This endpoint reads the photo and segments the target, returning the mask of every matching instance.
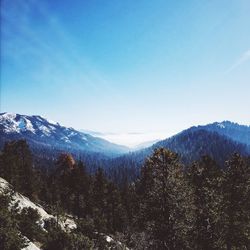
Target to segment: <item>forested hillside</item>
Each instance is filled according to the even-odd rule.
[[[66,153],[59,156],[53,168],[44,172],[33,162],[33,156],[26,142],[22,140],[6,143],[1,153],[0,160],[0,176],[5,179],[13,186],[15,190],[28,197],[34,202],[41,204],[46,210],[56,218],[67,215],[74,219],[77,227],[72,232],[60,230],[57,220],[47,221],[45,226],[46,232],[36,222],[40,220],[35,209],[15,211],[15,206],[11,211],[7,209],[12,194],[1,193],[0,219],[1,223],[0,234],[1,249],[19,249],[24,246],[24,236],[36,243],[40,249],[125,249],[125,246],[130,249],[246,249],[250,248],[250,201],[249,197],[250,177],[250,159],[235,153],[227,161],[223,170],[218,164],[208,156],[204,156],[189,165],[183,165],[177,154],[163,148],[155,149],[151,156],[147,159],[140,171],[140,176],[133,181],[125,181],[119,185],[115,182],[100,168],[93,174],[87,173],[85,164]],[[109,235],[115,240],[111,245],[102,235]]]

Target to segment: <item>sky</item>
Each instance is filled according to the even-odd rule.
[[[59,122],[66,126],[105,133],[115,142],[130,145],[149,140],[165,138],[193,125],[200,125],[218,121],[229,120],[250,126],[250,0],[182,0],[178,1],[158,0],[108,0],[63,0],[1,0],[1,67],[0,112],[10,112],[31,115],[40,115]]]

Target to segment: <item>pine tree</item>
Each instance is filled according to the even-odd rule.
[[[107,218],[105,212],[105,211],[107,204],[106,198],[107,188],[107,181],[101,168],[99,168],[94,176],[92,196],[93,200],[93,214],[94,222],[96,229],[98,233],[106,232],[107,228]]]
[[[73,199],[72,198],[72,171],[76,168],[76,164],[74,159],[71,154],[62,153],[64,154],[60,154],[57,161],[56,166],[55,172],[52,180],[53,182],[53,199],[54,203],[62,206],[66,211],[70,212],[72,208]]]
[[[1,190],[0,195],[0,249],[9,250],[18,250],[24,248],[27,244],[26,245],[26,240],[24,238],[20,233],[18,226],[18,221],[16,217],[17,212],[16,207],[17,206],[13,206],[10,210],[9,207],[9,203],[14,201],[13,200],[12,195],[10,192]]]
[[[107,185],[107,201],[106,212],[105,210],[107,217],[107,226],[108,232],[114,233],[115,232],[119,231],[123,231],[124,227],[124,223],[126,219],[125,211],[122,204],[121,200],[121,196],[119,191],[113,183],[109,182]]]
[[[29,197],[34,199],[34,178],[32,154],[26,141],[24,140],[20,140],[18,141],[13,141],[6,143],[3,149],[2,155],[1,166],[4,178],[10,182],[16,190]]]
[[[224,200],[223,205],[224,205],[223,214],[223,231],[224,241],[226,246],[228,250],[235,249],[250,249],[250,167],[249,163],[238,154],[234,154],[232,158],[227,163],[227,169],[225,172],[225,177],[223,185]]]
[[[194,192],[195,215],[196,215],[195,222],[193,230],[194,249],[200,249],[209,250],[221,248],[221,226],[220,221],[222,213],[222,173],[217,164],[208,156],[204,156],[199,162],[195,162],[188,170],[188,175],[191,187],[192,187]]]
[[[44,232],[41,227],[40,222],[41,217],[39,213],[34,209],[30,207],[26,207],[28,208],[23,208],[17,217],[18,217],[18,224],[21,232],[23,236],[24,235],[31,241],[42,241],[44,236]]]
[[[79,162],[76,166],[72,171],[71,176],[71,193],[73,196],[73,206],[72,210],[75,215],[79,217],[86,217],[91,212],[90,203],[90,189],[91,181],[89,176],[86,171],[86,168],[83,162]]]
[[[182,165],[179,162],[178,156],[174,153],[162,148],[155,150],[154,153],[147,161],[142,172],[141,183],[144,188],[142,199],[141,210],[142,216],[145,222],[146,232],[149,238],[149,249],[188,249],[190,244],[190,229],[193,215],[192,210],[193,206],[192,201],[191,191],[188,186],[184,174]]]

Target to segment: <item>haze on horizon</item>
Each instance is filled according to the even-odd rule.
[[[216,121],[230,120],[242,124],[250,125],[250,119],[250,4],[249,0],[215,1],[165,1],[161,0],[127,1],[118,0],[104,1],[73,1],[3,0],[1,4],[1,73],[0,112],[9,112],[32,115],[37,114],[77,129],[85,129],[128,136],[131,132],[143,135],[138,143],[148,139],[147,135],[151,134],[154,139],[165,138],[193,125],[210,123]]]

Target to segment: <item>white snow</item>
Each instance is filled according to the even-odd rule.
[[[44,119],[48,121],[47,122],[53,125],[61,125],[59,123],[52,120],[46,119]]]
[[[15,114],[9,113],[5,113],[0,116],[0,122],[4,127],[4,132],[9,133],[20,133],[20,131],[30,131],[33,133],[35,133],[35,129],[34,129],[32,124],[31,121],[24,116],[17,120],[17,115]]]
[[[63,136],[62,138],[61,136],[61,140],[66,141],[64,142],[70,143],[71,142],[67,136]]]
[[[40,124],[37,122],[38,127],[41,132],[47,136],[49,136],[51,133],[51,129],[50,129],[44,125],[43,126],[40,122]]]
[[[35,116],[37,120],[41,121],[39,122],[44,122],[43,118],[39,117],[40,116]]]
[[[16,114],[9,113],[5,113],[0,116],[0,124],[1,122],[4,126],[4,131],[7,133],[19,133],[19,129],[18,126],[19,124],[15,121],[16,115]]]
[[[222,123],[218,123],[217,126],[221,128],[225,128],[225,125]]]
[[[86,141],[87,141],[87,139],[85,135],[82,135],[81,138]]]
[[[51,130],[55,130],[57,129],[53,126],[55,125],[48,125],[48,126]]]
[[[77,135],[77,133],[73,131],[69,133],[71,134],[67,135],[70,137]]]
[[[128,250],[130,249],[125,246],[119,241],[115,240],[111,237],[107,235],[104,236],[104,237],[107,242],[109,243],[113,242],[121,246],[123,250],[124,248],[124,250]]]
[[[114,240],[109,236],[106,236],[106,241],[110,243],[110,242]]]
[[[5,113],[1,116],[0,117],[0,121],[5,120],[14,120],[16,118],[16,114],[14,113]]]
[[[26,130],[28,130],[32,132],[33,133],[35,133],[35,129],[34,129],[32,124],[31,121],[26,118],[25,117],[26,125]]]

